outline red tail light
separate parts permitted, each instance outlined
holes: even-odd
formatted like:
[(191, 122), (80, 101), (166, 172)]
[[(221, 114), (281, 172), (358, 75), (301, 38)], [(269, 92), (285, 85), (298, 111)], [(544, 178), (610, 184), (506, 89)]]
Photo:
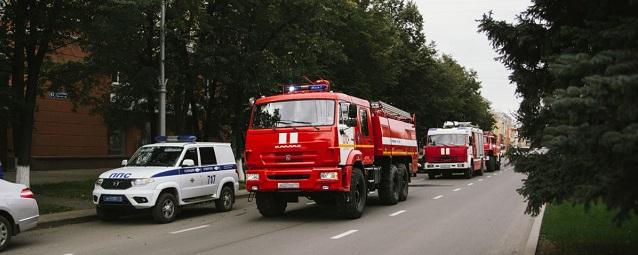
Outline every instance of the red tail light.
[(23, 198), (34, 198), (34, 194), (29, 188), (25, 188), (20, 192), (20, 196)]

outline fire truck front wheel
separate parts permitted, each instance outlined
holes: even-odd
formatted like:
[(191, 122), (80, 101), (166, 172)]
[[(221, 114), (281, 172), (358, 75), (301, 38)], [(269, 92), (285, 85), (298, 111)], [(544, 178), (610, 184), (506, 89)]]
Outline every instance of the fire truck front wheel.
[(260, 213), (261, 214), (266, 217), (274, 217), (283, 215), (286, 209), (287, 205), (286, 201), (278, 197), (276, 193), (266, 192), (258, 192), (256, 195), (256, 199), (257, 207)]
[(409, 189), (409, 174), (407, 168), (405, 164), (398, 164), (397, 167), (399, 172), (400, 180), (400, 186), (399, 201), (403, 201), (407, 200)]
[(393, 164), (389, 164), (382, 168), (382, 178), (381, 187), (379, 191), (379, 197), (382, 203), (389, 205), (393, 205), (398, 203), (399, 199), (400, 187), (401, 189), (400, 182), (401, 182), (397, 167)]
[(337, 209), (340, 216), (346, 219), (353, 219), (360, 218), (364, 210), (367, 198), (367, 193), (366, 182), (361, 169), (353, 168), (351, 176), (351, 182), (350, 191), (346, 193), (340, 194), (337, 199)]

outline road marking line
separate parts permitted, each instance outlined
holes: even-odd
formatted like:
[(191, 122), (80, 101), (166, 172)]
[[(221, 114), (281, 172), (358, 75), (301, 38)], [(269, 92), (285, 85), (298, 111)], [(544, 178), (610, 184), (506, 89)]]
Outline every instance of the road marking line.
[(461, 188), (457, 188), (452, 191), (457, 191), (461, 190)]
[(442, 198), (443, 196), (444, 195), (440, 195), (435, 197), (432, 199), (436, 199), (434, 200)]
[(396, 216), (400, 214), (405, 212), (407, 210), (402, 210), (395, 212), (389, 215), (390, 216)]
[(351, 230), (347, 231), (338, 235), (336, 235), (330, 238), (333, 239), (339, 239), (346, 236), (354, 233), (358, 231), (359, 230)]
[(473, 183), (469, 183), (466, 185), (470, 186), (474, 184)]
[(487, 178), (490, 178), (492, 176), (487, 176)]
[(173, 234), (176, 234), (185, 232), (204, 228), (211, 226), (209, 225), (203, 225), (201, 226), (195, 227), (181, 230), (172, 232), (169, 233)]
[(483, 179), (479, 179), (478, 181), (483, 181)]
[(317, 203), (315, 202), (309, 202), (305, 204), (309, 205), (313, 205)]

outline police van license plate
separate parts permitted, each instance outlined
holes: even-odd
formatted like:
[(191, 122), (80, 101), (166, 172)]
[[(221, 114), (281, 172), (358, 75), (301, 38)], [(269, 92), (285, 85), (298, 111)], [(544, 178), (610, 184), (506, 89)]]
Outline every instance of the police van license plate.
[(294, 189), (299, 188), (299, 183), (278, 183), (278, 188), (283, 189)]
[(119, 203), (123, 202), (123, 198), (120, 196), (113, 196), (105, 195), (107, 196), (103, 196), (103, 201), (106, 202), (115, 202)]

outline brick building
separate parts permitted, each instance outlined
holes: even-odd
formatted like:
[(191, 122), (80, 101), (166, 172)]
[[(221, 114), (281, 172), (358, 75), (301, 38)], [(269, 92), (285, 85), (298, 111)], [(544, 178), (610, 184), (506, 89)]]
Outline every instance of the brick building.
[[(34, 124), (32, 148), (32, 170), (81, 169), (109, 167), (118, 166), (122, 159), (130, 157), (141, 144), (147, 143), (149, 139), (138, 129), (127, 127), (109, 130), (102, 117), (98, 114), (92, 113), (90, 108), (85, 106), (74, 107), (72, 102), (67, 98), (67, 94), (63, 92), (45, 90), (42, 95), (37, 98), (34, 116)], [(67, 47), (60, 50), (56, 54), (51, 56), (52, 60), (58, 63), (81, 58), (86, 55), (77, 47)], [(7, 164), (11, 169), (14, 164), (12, 147), (12, 139), (11, 130), (8, 131), (6, 148), (0, 148), (7, 152)], [(109, 86), (108, 81), (97, 86)]]

